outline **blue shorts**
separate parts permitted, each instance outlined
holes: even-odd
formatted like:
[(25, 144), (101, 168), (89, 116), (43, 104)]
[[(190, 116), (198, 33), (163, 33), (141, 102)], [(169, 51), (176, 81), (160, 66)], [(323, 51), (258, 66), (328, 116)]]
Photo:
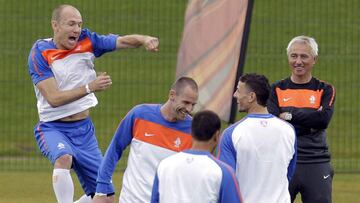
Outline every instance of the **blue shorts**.
[(35, 138), (39, 148), (44, 156), (50, 160), (53, 165), (60, 156), (67, 154), (73, 156), (73, 163), (72, 167), (75, 171), (84, 190), (87, 195), (96, 192), (96, 181), (98, 168), (100, 165), (103, 157), (98, 145), (95, 135), (95, 130), (92, 122), (89, 117), (83, 120), (72, 122), (63, 122), (59, 121), (45, 122), (40, 122), (35, 126), (34, 131)]

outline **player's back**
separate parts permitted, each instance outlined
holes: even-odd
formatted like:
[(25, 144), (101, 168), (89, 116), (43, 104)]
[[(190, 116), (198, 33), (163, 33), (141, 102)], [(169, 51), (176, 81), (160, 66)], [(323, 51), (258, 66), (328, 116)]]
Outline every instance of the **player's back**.
[(181, 152), (165, 159), (160, 164), (157, 172), (159, 181), (160, 202), (185, 203), (205, 203), (218, 202), (219, 195), (222, 179), (222, 171), (218, 164), (209, 156), (211, 156), (209, 152), (193, 151), (189, 151), (185, 152)]
[(295, 133), (292, 126), (270, 114), (262, 115), (257, 115), (251, 114), (237, 124), (232, 133), (232, 140), (236, 153), (236, 174), (245, 202), (277, 202), (290, 202), (290, 197), (288, 191), (288, 167), (295, 154)]

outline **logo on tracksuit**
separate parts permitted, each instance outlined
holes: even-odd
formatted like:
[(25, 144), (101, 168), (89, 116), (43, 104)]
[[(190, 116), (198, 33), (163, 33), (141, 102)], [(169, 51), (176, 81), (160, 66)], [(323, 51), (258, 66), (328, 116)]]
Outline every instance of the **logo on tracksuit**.
[(59, 144), (58, 142), (57, 148), (60, 150), (65, 148), (65, 145), (64, 144), (60, 142)]

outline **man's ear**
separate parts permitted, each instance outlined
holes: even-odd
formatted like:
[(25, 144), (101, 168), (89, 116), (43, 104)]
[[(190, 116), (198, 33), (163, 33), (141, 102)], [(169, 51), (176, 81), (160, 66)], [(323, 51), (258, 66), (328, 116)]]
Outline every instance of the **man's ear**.
[(314, 61), (313, 65), (315, 65), (316, 64), (318, 60), (318, 56), (316, 56), (315, 58), (314, 56)]
[(51, 23), (52, 28), (54, 32), (56, 32), (58, 28), (58, 22), (54, 20), (52, 20)]
[(249, 102), (249, 103), (253, 103), (251, 102), (256, 101), (256, 96), (255, 92), (250, 92), (249, 95), (250, 93)]
[(176, 91), (172, 89), (172, 90), (169, 91), (169, 99), (170, 101), (174, 101), (176, 96)]

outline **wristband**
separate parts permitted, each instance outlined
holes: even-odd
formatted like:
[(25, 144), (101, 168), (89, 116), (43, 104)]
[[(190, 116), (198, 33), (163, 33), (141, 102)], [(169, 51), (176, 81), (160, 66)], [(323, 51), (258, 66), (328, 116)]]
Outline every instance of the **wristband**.
[(88, 94), (92, 93), (89, 87), (89, 84), (86, 84), (85, 87), (87, 95)]
[(101, 193), (95, 193), (95, 196), (99, 196), (99, 197), (103, 196), (107, 196), (107, 194)]

